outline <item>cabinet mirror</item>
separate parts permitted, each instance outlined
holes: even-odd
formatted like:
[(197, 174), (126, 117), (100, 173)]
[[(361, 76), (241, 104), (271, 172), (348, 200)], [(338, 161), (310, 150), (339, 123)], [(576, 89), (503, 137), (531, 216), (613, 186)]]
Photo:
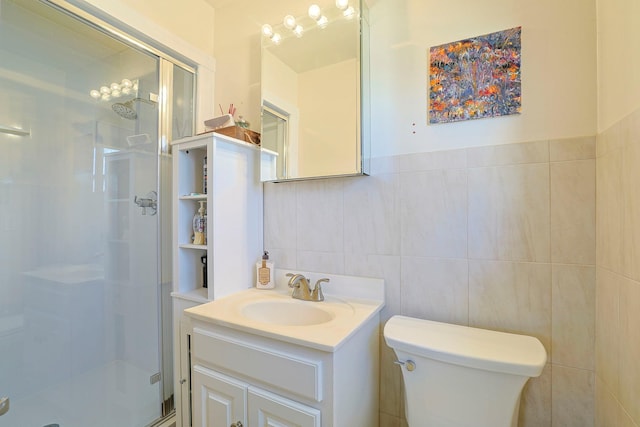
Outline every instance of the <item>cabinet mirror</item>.
[(329, 0), (305, 6), (300, 1), (294, 9), (283, 13), (283, 20), (276, 24), (265, 24), (262, 29), (261, 84), (262, 112), (261, 135), (262, 145), (261, 176), (263, 181), (280, 181), (367, 174), (369, 169), (369, 37), (367, 9), (362, 0)]

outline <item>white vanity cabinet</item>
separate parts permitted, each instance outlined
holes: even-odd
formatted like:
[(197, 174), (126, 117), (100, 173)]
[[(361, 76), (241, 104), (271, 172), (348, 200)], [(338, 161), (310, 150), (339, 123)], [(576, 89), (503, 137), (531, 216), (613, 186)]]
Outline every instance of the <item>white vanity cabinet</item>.
[(321, 427), (321, 419), (319, 410), (269, 392), (215, 371), (196, 365), (193, 370), (192, 377), (193, 394), (195, 398), (193, 402), (193, 426), (202, 427), (258, 426), (305, 427)]
[[(173, 289), (171, 294), (173, 298), (175, 399), (178, 427), (188, 427), (192, 425), (190, 405), (190, 321), (183, 314), (184, 310), (251, 287), (255, 278), (255, 264), (262, 254), (262, 185), (260, 181), (260, 147), (230, 137), (213, 133), (209, 133), (172, 141), (173, 198)], [(205, 205), (207, 217), (206, 244), (194, 244), (192, 237), (192, 220), (201, 203)], [(205, 279), (202, 260), (207, 256), (207, 274)], [(207, 173), (205, 179), (204, 168), (205, 157), (207, 162)]]
[(272, 426), (323, 427), (369, 427), (378, 425), (378, 369), (379, 315), (374, 315), (336, 349), (322, 349), (272, 338), (202, 320), (196, 317), (191, 317), (192, 367), (192, 409), (194, 427), (229, 427), (233, 426), (268, 427)]
[(247, 393), (248, 385), (232, 378), (200, 366), (195, 366), (192, 373), (193, 411), (193, 427), (213, 427), (228, 427), (235, 423), (241, 422), (242, 425), (247, 425)]

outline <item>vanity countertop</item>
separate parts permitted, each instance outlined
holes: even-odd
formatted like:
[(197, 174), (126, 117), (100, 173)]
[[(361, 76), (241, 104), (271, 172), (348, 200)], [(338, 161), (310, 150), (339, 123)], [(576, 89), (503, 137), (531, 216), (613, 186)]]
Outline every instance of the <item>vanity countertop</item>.
[[(185, 314), (190, 318), (262, 336), (327, 352), (334, 352), (352, 335), (362, 326), (377, 315), (384, 306), (384, 283), (382, 279), (377, 279), (332, 275), (285, 270), (276, 270), (276, 288), (272, 290), (247, 289), (195, 307), (185, 310)], [(302, 301), (291, 298), (291, 291), (287, 285), (288, 280), (284, 275), (289, 272), (301, 273), (310, 278), (311, 285), (320, 278), (328, 277), (331, 281), (323, 285), (325, 300), (321, 302)], [(291, 314), (280, 312), (274, 312), (272, 318), (265, 318), (262, 308), (271, 309), (292, 309)], [(304, 325), (307, 313), (316, 313), (328, 317)], [(262, 320), (246, 314), (257, 307), (261, 313)]]

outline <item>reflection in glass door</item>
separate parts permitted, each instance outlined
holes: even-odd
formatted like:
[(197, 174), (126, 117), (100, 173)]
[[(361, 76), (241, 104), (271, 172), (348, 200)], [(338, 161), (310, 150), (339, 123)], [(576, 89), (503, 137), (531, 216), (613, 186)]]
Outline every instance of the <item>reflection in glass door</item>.
[(172, 393), (170, 373), (163, 385), (162, 366), (171, 365), (161, 357), (163, 321), (170, 328), (170, 320), (160, 309), (171, 284), (162, 282), (170, 263), (161, 267), (161, 197), (170, 191), (158, 184), (168, 172), (159, 157), (159, 58), (115, 40), (92, 27), (34, 0), (0, 0), (0, 181), (0, 397), (10, 398), (10, 410), (0, 417), (0, 426), (39, 427), (49, 425), (64, 427), (147, 426), (162, 416)]

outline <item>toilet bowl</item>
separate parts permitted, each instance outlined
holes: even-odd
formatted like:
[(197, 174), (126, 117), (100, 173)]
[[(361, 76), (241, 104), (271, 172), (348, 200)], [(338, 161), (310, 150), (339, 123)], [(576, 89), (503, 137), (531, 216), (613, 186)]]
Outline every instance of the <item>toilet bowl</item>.
[(462, 326), (400, 316), (393, 316), (384, 327), (385, 342), (393, 349), (402, 367), (406, 400), (405, 404), (406, 416), (409, 427), (517, 427), (521, 391), (529, 378), (539, 376), (546, 362), (546, 352), (539, 340), (533, 337)]

